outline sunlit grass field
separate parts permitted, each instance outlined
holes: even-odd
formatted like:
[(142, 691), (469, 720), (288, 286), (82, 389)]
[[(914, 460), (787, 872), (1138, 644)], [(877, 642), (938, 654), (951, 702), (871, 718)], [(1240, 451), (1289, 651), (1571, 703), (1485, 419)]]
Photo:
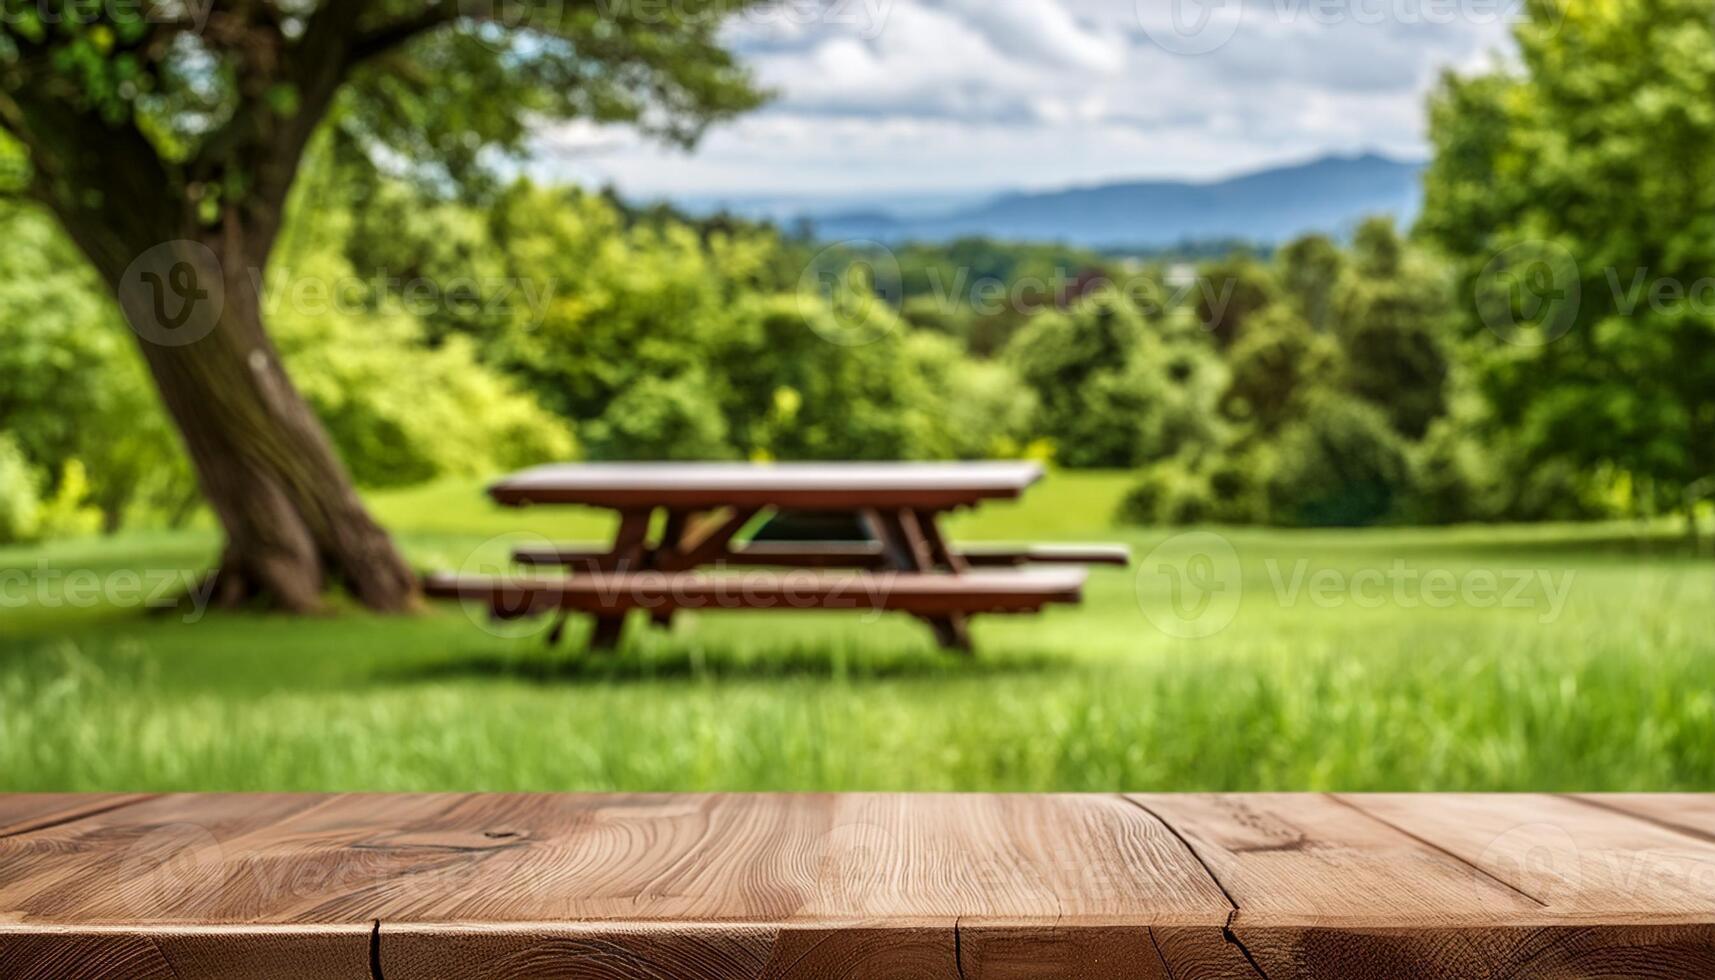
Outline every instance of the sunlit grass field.
[[(1175, 618), (1198, 604), (1174, 594), (1175, 578), (1209, 571), (1184, 559), (1213, 539), (1110, 527), (1124, 474), (1055, 474), (1017, 504), (991, 505), (954, 521), (955, 537), (986, 540), (1120, 540), (1132, 546), (1137, 568), (1093, 572), (1084, 605), (1033, 617), (978, 620), (975, 659), (938, 653), (924, 628), (904, 617), (814, 613), (682, 615), (670, 634), (633, 626), (618, 655), (583, 654), (578, 631), (554, 650), (532, 629), (494, 631), (453, 604), (404, 620), (347, 612), (312, 620), (217, 612), (200, 618), (67, 599), (72, 572), (110, 584), (130, 569), (145, 584), (212, 559), (213, 531), (143, 532), (0, 552), (0, 570), (14, 569), (0, 614), (0, 790), (1557, 790), (1715, 790), (1715, 561), (1691, 556), (1674, 524), (1295, 532), (1207, 528), (1231, 546), (1230, 578), (1197, 620)], [(372, 497), (377, 510), (422, 568), (491, 565), (521, 539), (599, 539), (609, 524), (597, 511), (490, 508), (473, 480)]]

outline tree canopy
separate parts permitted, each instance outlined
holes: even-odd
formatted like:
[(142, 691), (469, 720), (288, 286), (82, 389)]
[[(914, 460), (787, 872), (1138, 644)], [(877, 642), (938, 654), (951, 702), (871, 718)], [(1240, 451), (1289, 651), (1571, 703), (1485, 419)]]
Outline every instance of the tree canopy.
[(1517, 32), (1521, 66), (1472, 77), (1446, 76), (1430, 107), (1434, 148), (1420, 230), (1455, 258), (1460, 273), (1465, 332), (1480, 354), (1479, 382), (1499, 421), (1539, 464), (1560, 463), (1628, 482), (1643, 507), (1677, 508), (1685, 487), (1715, 471), (1715, 244), (1715, 54), (1715, 25), (1707, 3), (1685, 0), (1613, 3), (1596, 0), (1531, 0)]

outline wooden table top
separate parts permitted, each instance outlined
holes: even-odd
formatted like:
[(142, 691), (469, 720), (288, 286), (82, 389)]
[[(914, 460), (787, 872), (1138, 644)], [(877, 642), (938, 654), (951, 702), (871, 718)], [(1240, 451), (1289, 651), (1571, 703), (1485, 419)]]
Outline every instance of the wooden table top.
[(1715, 796), (1113, 795), (340, 795), (0, 796), (0, 978), (387, 977), (842, 978), (975, 977), (1273, 978), (1715, 976)]
[(506, 477), (489, 488), (490, 497), (503, 504), (580, 504), (615, 508), (663, 506), (708, 509), (730, 506), (772, 506), (808, 509), (853, 509), (863, 507), (913, 507), (939, 509), (972, 505), (986, 499), (1014, 498), (1043, 476), (1042, 467), (1032, 462), (982, 461), (966, 462), (727, 463), (721, 462), (600, 463), (556, 464), (537, 467)]

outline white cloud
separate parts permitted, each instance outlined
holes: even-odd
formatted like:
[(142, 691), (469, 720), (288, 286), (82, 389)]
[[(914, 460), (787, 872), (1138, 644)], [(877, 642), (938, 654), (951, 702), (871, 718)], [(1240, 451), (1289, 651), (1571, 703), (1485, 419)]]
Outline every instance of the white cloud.
[[(732, 191), (803, 193), (923, 188), (982, 190), (1152, 176), (1214, 177), (1283, 160), (1364, 149), (1412, 155), (1423, 153), (1423, 102), (1440, 69), (1486, 64), (1489, 52), (1509, 49), (1505, 24), (1482, 11), (1494, 0), (1313, 0), (1247, 0), (1230, 39), (1202, 56), (1175, 55), (1150, 36), (1170, 4), (1233, 3), (1237, 0), (845, 0), (824, 19), (748, 18), (729, 27), (728, 39), (764, 83), (782, 93), (776, 104), (714, 131), (692, 156), (648, 145), (625, 131), (581, 126), (544, 133), (541, 171), (609, 183), (638, 194)], [(1435, 19), (1411, 4), (1440, 4)]]

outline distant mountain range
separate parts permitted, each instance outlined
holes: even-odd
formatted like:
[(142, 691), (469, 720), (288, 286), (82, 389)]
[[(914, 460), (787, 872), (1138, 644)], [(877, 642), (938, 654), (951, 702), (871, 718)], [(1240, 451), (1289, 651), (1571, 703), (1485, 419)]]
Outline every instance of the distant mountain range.
[(719, 202), (743, 213), (805, 222), (822, 240), (941, 241), (972, 234), (1011, 240), (1052, 241), (1102, 248), (1157, 248), (1216, 239), (1240, 239), (1268, 246), (1311, 231), (1345, 233), (1363, 217), (1386, 212), (1408, 222), (1418, 211), (1423, 164), (1371, 154), (1328, 156), (1303, 164), (1268, 169), (1212, 182), (1161, 180), (1110, 183), (1042, 192), (1010, 192), (940, 210), (891, 206), (882, 198), (875, 207), (818, 208), (802, 198), (790, 212), (782, 201)]

